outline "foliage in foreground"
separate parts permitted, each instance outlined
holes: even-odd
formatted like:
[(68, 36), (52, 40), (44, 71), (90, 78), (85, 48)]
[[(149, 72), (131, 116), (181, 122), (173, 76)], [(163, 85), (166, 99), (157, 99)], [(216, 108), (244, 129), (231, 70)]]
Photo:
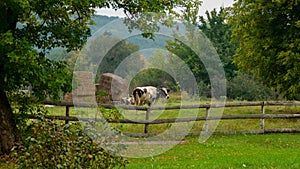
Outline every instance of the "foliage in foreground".
[(92, 139), (84, 130), (93, 130), (88, 128), (83, 129), (75, 123), (63, 125), (59, 125), (53, 121), (47, 120), (40, 120), (31, 123), (31, 135), (25, 139), (23, 146), (16, 148), (14, 153), (17, 157), (17, 161), (16, 161), (20, 168), (73, 168), (113, 168), (117, 167), (121, 168), (126, 166), (127, 162), (124, 158), (118, 156), (114, 156), (112, 152), (107, 151), (93, 141), (96, 138)]

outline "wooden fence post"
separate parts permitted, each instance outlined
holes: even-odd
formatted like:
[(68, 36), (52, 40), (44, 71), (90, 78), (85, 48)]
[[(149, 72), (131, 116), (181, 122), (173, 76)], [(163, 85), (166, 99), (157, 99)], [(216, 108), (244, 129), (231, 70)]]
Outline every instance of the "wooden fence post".
[[(66, 108), (66, 116), (69, 117), (69, 112), (70, 106), (67, 105)], [(65, 120), (65, 124), (68, 124), (69, 122), (69, 120)]]
[[(261, 107), (261, 112), (264, 117), (265, 114), (265, 105), (263, 101)], [(263, 117), (261, 120), (261, 129), (264, 130), (265, 128), (265, 120)]]
[(210, 108), (211, 107), (207, 107), (206, 110), (206, 118), (204, 126), (204, 130), (206, 134), (207, 132), (208, 134), (209, 128), (208, 120), (207, 120), (209, 116)]
[[(148, 121), (150, 116), (150, 111), (151, 113), (150, 107), (148, 107), (146, 113), (146, 121)], [(144, 131), (145, 135), (146, 133), (147, 135), (148, 131), (149, 124), (145, 124)]]

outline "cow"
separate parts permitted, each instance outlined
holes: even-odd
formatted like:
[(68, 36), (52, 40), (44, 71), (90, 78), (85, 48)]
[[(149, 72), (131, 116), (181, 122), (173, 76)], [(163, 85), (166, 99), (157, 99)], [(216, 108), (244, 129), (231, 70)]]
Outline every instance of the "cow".
[(151, 86), (147, 86), (143, 87), (137, 87), (133, 90), (133, 94), (135, 105), (140, 106), (147, 104), (150, 106), (155, 103), (156, 103), (159, 98), (169, 99), (169, 95), (168, 93), (170, 90), (166, 88), (159, 88), (159, 89), (155, 87)]

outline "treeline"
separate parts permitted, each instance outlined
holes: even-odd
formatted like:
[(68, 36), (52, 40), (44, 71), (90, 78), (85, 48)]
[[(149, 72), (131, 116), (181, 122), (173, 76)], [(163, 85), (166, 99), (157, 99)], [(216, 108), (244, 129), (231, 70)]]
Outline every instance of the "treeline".
[[(168, 87), (174, 92), (184, 91), (191, 95), (199, 95), (202, 97), (211, 97), (211, 80), (206, 69), (207, 69), (194, 51), (190, 49), (187, 45), (179, 41), (172, 39), (158, 36), (156, 40), (146, 39), (141, 36), (132, 37), (128, 39), (122, 40), (112, 36), (108, 31), (106, 33), (97, 38), (93, 39), (93, 43), (88, 43), (86, 48), (79, 53), (68, 53), (63, 49), (56, 49), (49, 53), (49, 58), (56, 60), (64, 60), (68, 62), (71, 67), (79, 62), (81, 67), (84, 67), (84, 70), (97, 71), (95, 81), (103, 73), (115, 73), (126, 79), (130, 82), (130, 90), (137, 86), (142, 86), (151, 85), (159, 87)], [(237, 45), (231, 42), (231, 31), (229, 26), (225, 21), (225, 11), (222, 7), (218, 13), (216, 9), (210, 12), (206, 12), (206, 18), (200, 16), (197, 28), (200, 29), (211, 42), (216, 50), (222, 62), (226, 77), (227, 95), (228, 99), (243, 100), (273, 100), (279, 96), (274, 91), (263, 85), (261, 81), (253, 76), (250, 72), (239, 72), (239, 70), (234, 62), (234, 56)], [(99, 56), (97, 55), (102, 49), (98, 47), (103, 41), (110, 43), (119, 42), (105, 54), (98, 67), (95, 63), (99, 63)], [(188, 70), (181, 64), (186, 64), (191, 71), (196, 81), (195, 85), (191, 83), (188, 75)], [(96, 21), (103, 20), (109, 22), (117, 18), (114, 17), (111, 18), (103, 16), (99, 16), (95, 18)], [(91, 28), (94, 32), (105, 24), (100, 22)], [(148, 53), (142, 53), (138, 51), (149, 48), (156, 48)], [(78, 60), (78, 55), (86, 55), (87, 60)], [(170, 73), (163, 70), (167, 67), (174, 71)], [(162, 48), (170, 51), (166, 53)], [(200, 44), (205, 42), (199, 42)]]
[[(227, 96), (229, 99), (240, 100), (270, 100), (279, 99), (281, 95), (279, 93), (263, 84), (259, 78), (254, 77), (250, 71), (240, 71), (236, 64), (234, 64), (234, 56), (239, 44), (232, 42), (232, 31), (229, 24), (226, 21), (226, 11), (223, 7), (218, 12), (215, 8), (212, 12), (206, 12), (206, 17), (200, 16), (199, 19), (198, 27), (212, 43), (218, 54), (222, 62), (225, 73), (227, 83), (226, 88), (227, 92)], [(131, 85), (134, 86), (153, 85), (158, 86), (166, 86), (170, 88), (174, 91), (183, 90), (187, 92), (191, 95), (195, 94), (195, 91), (200, 91), (197, 93), (202, 97), (211, 97), (211, 80), (207, 72), (207, 69), (197, 55), (185, 44), (179, 41), (173, 40), (167, 40), (166, 50), (167, 49), (173, 54), (166, 54), (158, 51), (154, 53), (153, 59), (149, 63), (156, 65), (162, 64), (166, 66), (172, 66), (172, 63), (176, 62), (176, 58), (170, 55), (174, 54), (184, 61), (190, 69), (195, 77), (197, 82), (196, 86), (192, 84), (188, 84), (179, 85), (177, 80), (173, 79), (171, 75), (158, 69), (153, 69), (140, 72), (133, 80)], [(179, 65), (178, 71), (180, 72), (177, 78), (184, 79), (186, 75)], [(189, 83), (191, 81), (185, 80)], [(195, 39), (190, 39), (191, 41)]]
[[(299, 67), (295, 57), (300, 54), (292, 47), (297, 45), (294, 43), (285, 49), (278, 47), (270, 53), (266, 52), (262, 53), (260, 48), (271, 48), (273, 43), (281, 43), (275, 38), (271, 44), (265, 42), (256, 46), (254, 43), (265, 36), (271, 40), (271, 34), (263, 35), (260, 31), (261, 29), (257, 27), (252, 28), (257, 29), (257, 33), (261, 33), (261, 37), (252, 37), (250, 41), (245, 28), (241, 30), (237, 27), (239, 14), (235, 13), (239, 10), (246, 13), (246, 5), (256, 5), (258, 4), (246, 3), (236, 3), (233, 7), (225, 9), (223, 8), (206, 11), (206, 16), (194, 16), (197, 27), (212, 43), (218, 54), (225, 72), (227, 96), (229, 99), (242, 100), (263, 100), (286, 99), (299, 99), (299, 93), (296, 78), (299, 73), (296, 71)], [(105, 32), (100, 39), (110, 43), (114, 41), (119, 41), (104, 57), (97, 69), (97, 78), (100, 74), (108, 72), (115, 73), (130, 81), (130, 90), (136, 86), (152, 85), (159, 87), (163, 86), (168, 87), (175, 92), (180, 91), (185, 91), (191, 95), (198, 94), (204, 97), (211, 97), (211, 80), (208, 74), (207, 69), (197, 55), (185, 44), (175, 39), (157, 37), (153, 40), (138, 36), (123, 40), (114, 37), (111, 32)], [(197, 84), (191, 84), (185, 76), (185, 70), (176, 64), (179, 68), (178, 72), (167, 72), (162, 69), (151, 68), (151, 64), (155, 67), (162, 67), (175, 66), (173, 65), (181, 59), (186, 64), (192, 72)], [(267, 24), (272, 24), (277, 20), (283, 22), (286, 26), (286, 30), (294, 31), (294, 29), (287, 29), (294, 22), (290, 21), (285, 23), (279, 18), (273, 18), (273, 22), (260, 23), (260, 27), (266, 27), (269, 32), (275, 31), (280, 32), (279, 26), (273, 28)], [(102, 26), (116, 18), (98, 16), (94, 18), (96, 25), (92, 26), (92, 32), (98, 30)], [(88, 47), (89, 50), (85, 54), (90, 56), (101, 52), (97, 46), (100, 42), (96, 41)], [(277, 3), (271, 4), (260, 11), (277, 9), (281, 6), (284, 9), (291, 4), (287, 2), (285, 3)], [(97, 55), (85, 63), (88, 67), (93, 63), (97, 63)], [(61, 58), (69, 58), (68, 61), (74, 64), (76, 56), (76, 52), (73, 56), (69, 55)], [(258, 7), (250, 10), (254, 15), (244, 16), (242, 17), (259, 16)], [(139, 51), (150, 47), (158, 49), (145, 54)], [(284, 17), (288, 17), (290, 11), (285, 11)], [(57, 57), (59, 52), (53, 52), (53, 58)], [(283, 41), (281, 46), (289, 45), (288, 42)], [(294, 5), (294, 10), (298, 10), (298, 5)], [(296, 23), (297, 16), (292, 15)], [(238, 34), (245, 34), (244, 39)], [(284, 58), (288, 59), (284, 62), (280, 63)], [(277, 13), (273, 12), (276, 17), (279, 17)], [(293, 57), (287, 56), (289, 52)], [(183, 83), (178, 84), (178, 79)], [(272, 11), (267, 17), (271, 17)], [(239, 21), (246, 23), (243, 19)], [(111, 31), (116, 31), (113, 27)], [(187, 41), (195, 40), (191, 38)], [(288, 83), (286, 79), (291, 79)], [(164, 50), (168, 50), (167, 54)]]
[[(300, 85), (299, 80), (300, 60), (299, 39), (300, 35), (299, 30), (300, 24), (300, 3), (293, 1), (280, 1), (272, 2), (268, 1), (252, 2), (246, 2), (241, 0), (237, 2), (230, 8), (215, 10), (206, 12), (206, 16), (194, 16), (194, 21), (197, 26), (206, 36), (210, 40), (217, 51), (224, 68), (227, 81), (227, 97), (231, 99), (248, 100), (300, 99)], [(169, 40), (166, 48), (170, 51), (180, 57), (189, 66), (196, 78), (200, 95), (210, 98), (211, 90), (211, 80), (207, 74), (207, 69), (195, 54), (195, 53), (182, 43), (175, 40), (173, 41)], [(194, 86), (187, 86), (188, 88), (180, 88), (194, 94), (189, 90), (194, 89)], [(162, 74), (154, 81), (162, 81), (166, 76)], [(173, 82), (170, 87), (176, 89), (178, 88), (177, 83)], [(143, 84), (144, 80), (140, 80), (140, 84)], [(145, 78), (147, 74), (143, 73)]]

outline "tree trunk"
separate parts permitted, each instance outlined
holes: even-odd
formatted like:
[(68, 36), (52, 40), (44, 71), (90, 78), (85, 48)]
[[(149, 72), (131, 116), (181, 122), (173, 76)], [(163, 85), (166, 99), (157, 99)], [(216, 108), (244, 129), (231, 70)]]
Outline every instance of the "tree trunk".
[[(5, 72), (8, 71), (4, 69), (4, 65), (6, 60), (7, 60), (7, 53), (12, 51), (10, 51), (5, 50), (0, 52), (0, 57), (2, 57), (0, 65), (0, 120), (0, 154), (9, 154), (15, 143), (19, 142), (20, 138), (20, 134), (16, 126), (13, 113), (9, 102), (6, 94), (3, 88), (6, 85), (4, 81), (5, 77)], [(5, 5), (5, 2), (4, 5), (4, 9), (0, 9), (0, 19), (3, 23), (0, 27), (0, 33), (4, 33), (12, 30), (12, 34), (16, 30), (16, 26), (18, 21), (18, 16), (20, 12), (21, 11), (15, 10), (16, 8), (10, 7), (10, 5)], [(3, 8), (3, 5), (1, 5), (1, 8)]]
[(11, 150), (15, 144), (16, 143), (20, 140), (19, 133), (18, 128), (17, 130), (16, 124), (14, 120), (14, 116), (12, 110), (5, 92), (1, 89), (0, 90), (0, 136), (1, 150), (0, 154), (6, 154), (10, 153)]

